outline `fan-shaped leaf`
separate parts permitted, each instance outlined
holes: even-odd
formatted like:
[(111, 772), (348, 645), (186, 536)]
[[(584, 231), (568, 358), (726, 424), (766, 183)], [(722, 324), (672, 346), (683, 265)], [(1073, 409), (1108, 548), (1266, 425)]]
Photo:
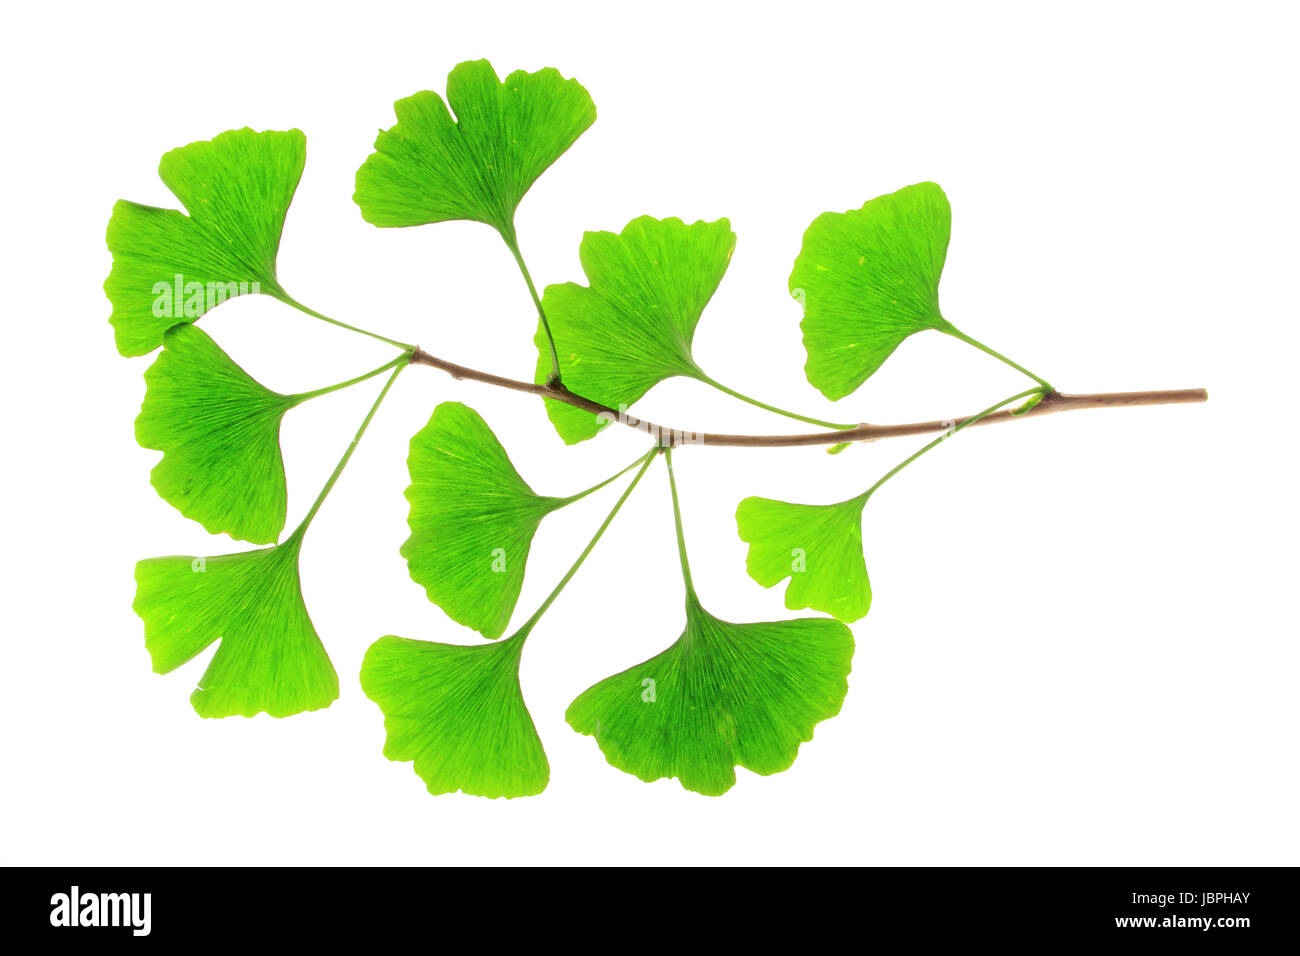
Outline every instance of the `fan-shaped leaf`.
[(511, 237), (515, 210), (532, 183), (595, 121), (595, 108), (586, 90), (574, 80), (565, 80), (555, 69), (511, 73), (502, 83), (487, 60), (460, 63), (447, 78), (447, 103), (435, 92), (424, 91), (395, 103), (398, 124), (378, 136), (374, 152), (357, 171), (355, 199), (366, 221), (381, 227), (409, 226), (459, 219), (482, 221)]
[(789, 280), (790, 293), (804, 306), (803, 338), (808, 357), (806, 369), (808, 381), (833, 401), (845, 397), (871, 376), (908, 335), (927, 329), (952, 330), (939, 311), (938, 286), (949, 242), (950, 208), (940, 187), (927, 181), (869, 201), (858, 210), (818, 215), (805, 233), (802, 247)]
[(143, 355), (158, 347), (166, 330), (178, 322), (192, 322), (226, 298), (255, 291), (285, 297), (276, 279), (276, 257), (284, 220), (305, 163), (305, 138), (301, 130), (256, 132), (245, 127), (170, 151), (160, 161), (159, 176), (183, 204), (189, 214), (120, 200), (115, 206), (106, 237), (115, 262), (104, 288), (113, 305), (111, 320), (122, 355)]
[[(657, 220), (647, 216), (632, 220), (621, 233), (587, 232), (580, 246), (580, 258), (589, 286), (567, 283), (547, 287), (542, 304), (556, 342), (564, 384), (575, 393), (611, 407), (629, 406), (664, 378), (681, 375), (708, 381), (690, 353), (694, 332), (703, 311), (725, 273), (736, 239), (727, 219), (687, 224), (676, 218)], [(571, 444), (592, 437), (605, 423), (594, 415), (561, 402), (547, 400), (548, 414), (564, 441)], [(550, 374), (550, 360), (544, 332), (539, 327), (537, 381), (543, 383)]]
[(505, 451), (481, 416), (458, 401), (439, 404), (427, 425), (411, 439), (408, 465), (412, 483), (407, 490), (411, 534), (401, 548), (412, 578), (426, 589), (429, 599), (457, 621), (495, 639), (504, 632), (519, 595), (532, 539), (543, 517), (574, 499), (537, 496), (518, 474)]
[(863, 554), (861, 521), (865, 498), (857, 498), (830, 505), (797, 504), (751, 496), (740, 503), (736, 515), (740, 538), (750, 544), (746, 568), (752, 578), (765, 588), (790, 577), (784, 604), (791, 609), (813, 608), (848, 622), (859, 620), (870, 609), (871, 591)]
[(156, 673), (166, 673), (190, 660), (215, 641), (221, 642), (190, 700), (201, 717), (251, 716), (263, 711), (276, 717), (327, 707), (338, 695), (338, 679), (303, 603), (297, 566), (302, 532), (297, 532), (277, 547), (212, 557), (164, 557), (141, 560), (136, 567), (137, 592), (133, 608), (145, 622), (145, 639)]
[(366, 654), (361, 673), (362, 689), (383, 710), (387, 735), (384, 753), (392, 761), (414, 761), (414, 769), (433, 794), (460, 791), (486, 797), (516, 797), (541, 793), (549, 779), (549, 764), (521, 693), (517, 671), (525, 634), (519, 633), (497, 644), (457, 646), (387, 636), (372, 644)]
[(296, 398), (271, 391), (252, 379), (205, 333), (193, 325), (180, 324), (164, 335), (164, 349), (145, 374), (147, 392), (135, 428), (140, 445), (163, 452), (163, 458), (152, 471), (151, 480), (161, 496), (186, 516), (200, 522), (207, 531), (259, 543), (274, 543), (284, 526), (287, 500), (286, 480), (279, 442), (280, 424), (284, 413), (296, 403)]
[(814, 619), (738, 625), (715, 618), (692, 600), (687, 601), (687, 627), (677, 642), (660, 655), (590, 687), (569, 706), (565, 717), (577, 732), (593, 736), (611, 764), (646, 781), (676, 776), (686, 789), (718, 796), (735, 784), (734, 766), (743, 766), (759, 774), (772, 774), (789, 768), (801, 742), (811, 740), (815, 724), (838, 713), (845, 695), (854, 639), (846, 626), (834, 620)]

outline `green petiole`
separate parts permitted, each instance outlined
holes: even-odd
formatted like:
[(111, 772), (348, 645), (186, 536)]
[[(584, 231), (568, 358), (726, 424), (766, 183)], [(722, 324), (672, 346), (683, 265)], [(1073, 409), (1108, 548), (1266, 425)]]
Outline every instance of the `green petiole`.
[(293, 400), (295, 405), (314, 398), (358, 384), (382, 373), (400, 364), (409, 363), (413, 350), (408, 350), (394, 359), (366, 373), (336, 384), (306, 392), (294, 394), (288, 397)]
[(769, 404), (741, 393), (720, 383), (701, 372), (697, 377), (701, 381), (726, 394), (748, 404), (785, 417), (828, 429), (841, 430), (857, 427), (856, 424), (839, 424), (792, 412)]
[(698, 602), (692, 580), (684, 538), (684, 532), (679, 500), (671, 456), (671, 448), (664, 447), (664, 455), (669, 478), (670, 489), (674, 512), (674, 517), (680, 563), (687, 595), (688, 604), (692, 602)]
[(859, 497), (864, 503), (880, 487), (910, 464), (946, 440), (967, 427), (974, 424), (1007, 405), (1029, 396), (1046, 394), (1051, 388), (1045, 385), (1023, 391), (1000, 401), (954, 425), (951, 430), (945, 432), (896, 465)]
[(566, 504), (576, 502), (606, 486), (642, 463), (646, 456), (642, 455), (616, 473), (596, 484), (565, 499)]
[(550, 380), (554, 384), (560, 383), (561, 377), (558, 354), (554, 339), (544, 308), (519, 247), (513, 224), (507, 232), (501, 231), (502, 238), (512, 254), (523, 277), (538, 313), (539, 319), (547, 338), (552, 366)]
[(334, 325), (384, 342), (409, 353), (413, 351), (415, 346), (408, 343), (403, 343), (371, 331), (357, 327), (333, 318), (316, 311), (300, 303), (284, 292), (275, 296), (282, 301), (305, 314)]
[(632, 465), (640, 463), (641, 467), (581, 553), (552, 591), (534, 613), (516, 632), (516, 636), (526, 636), (558, 597), (583, 564), (634, 490), (647, 470), (659, 449), (657, 445)]
[(1049, 392), (1054, 389), (1048, 381), (979, 341), (969, 336), (952, 326), (940, 330), (984, 352), (1039, 383), (1045, 391)]
[(392, 374), (387, 381), (360, 425), (351, 442), (302, 521), (290, 537), (297, 537), (303, 535), (345, 468), (365, 432), (398, 376), (409, 364), (404, 361), (395, 366)]

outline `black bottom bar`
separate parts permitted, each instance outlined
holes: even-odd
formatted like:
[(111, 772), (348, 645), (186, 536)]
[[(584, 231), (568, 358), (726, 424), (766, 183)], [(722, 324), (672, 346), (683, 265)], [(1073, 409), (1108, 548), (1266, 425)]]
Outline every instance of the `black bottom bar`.
[(577, 869), (548, 877), (525, 873), (507, 875), (432, 869), (9, 869), (10, 890), (4, 898), (6, 928), (90, 941), (109, 936), (130, 940), (332, 943), (359, 935), (379, 940), (413, 933), (427, 946), (500, 945), (515, 934), (534, 945), (583, 940), (586, 946), (652, 946), (651, 939), (697, 944), (719, 935), (738, 943), (749, 933), (779, 932), (814, 945), (828, 933), (846, 933), (857, 942), (900, 938), (919, 941), (1095, 942), (1252, 948), (1262, 943), (1290, 945), (1298, 935), (1294, 869), (892, 869), (772, 871), (639, 871), (593, 874)]

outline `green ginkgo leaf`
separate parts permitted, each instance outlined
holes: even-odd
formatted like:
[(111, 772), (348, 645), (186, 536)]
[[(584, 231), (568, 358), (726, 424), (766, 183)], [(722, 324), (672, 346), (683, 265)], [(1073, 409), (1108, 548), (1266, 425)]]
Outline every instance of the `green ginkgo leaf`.
[(221, 641), (190, 700), (201, 717), (250, 716), (263, 712), (278, 717), (327, 707), (339, 694), (338, 678), (314, 628), (302, 599), (298, 563), (302, 536), (301, 529), (277, 547), (212, 557), (163, 557), (141, 560), (136, 567), (137, 592), (133, 608), (145, 623), (145, 643), (157, 673), (166, 673), (192, 659), (215, 641)]
[(939, 186), (926, 181), (871, 200), (855, 211), (821, 214), (809, 225), (789, 280), (790, 293), (803, 305), (803, 340), (807, 353), (806, 374), (809, 382), (834, 401), (850, 394), (871, 376), (907, 336), (926, 329), (954, 331), (939, 311), (938, 286), (946, 255), (950, 231), (950, 207)]
[(522, 632), (493, 645), (457, 646), (388, 636), (377, 641), (367, 650), (361, 672), (362, 690), (384, 711), (386, 735), (384, 754), (393, 761), (413, 761), (415, 771), (426, 783), (430, 794), (458, 792), (487, 797), (517, 797), (541, 793), (549, 779), (549, 763), (522, 696), (518, 677), (520, 656), (526, 634)]
[(163, 458), (152, 471), (151, 481), (163, 499), (213, 534), (223, 533), (256, 543), (274, 543), (284, 526), (287, 501), (286, 481), (279, 440), (280, 425), (283, 415), (298, 399), (271, 391), (252, 379), (205, 333), (191, 324), (174, 325), (164, 336), (164, 348), (145, 375), (147, 391), (136, 425), (136, 439), (143, 447), (163, 451)]
[(285, 217), (305, 164), (305, 135), (299, 130), (257, 132), (247, 128), (222, 133), (210, 141), (198, 142), (167, 152), (160, 161), (159, 177), (183, 204), (188, 214), (122, 200), (115, 205), (106, 236), (114, 264), (104, 287), (113, 307), (111, 319), (120, 353), (130, 356), (146, 354), (159, 346), (165, 331), (178, 322), (192, 322), (228, 297), (258, 292), (286, 298), (276, 278), (276, 257)]
[(750, 544), (747, 562), (748, 574), (761, 585), (769, 588), (790, 577), (784, 604), (789, 609), (811, 608), (827, 613), (842, 621), (853, 622), (866, 615), (871, 605), (871, 591), (863, 554), (861, 522), (866, 498), (860, 497), (829, 505), (798, 504), (751, 496), (740, 503), (736, 515), (740, 538)]
[(611, 765), (647, 781), (676, 776), (686, 789), (717, 796), (734, 786), (736, 765), (766, 776), (790, 768), (801, 743), (812, 739), (815, 724), (838, 713), (845, 697), (853, 650), (853, 636), (844, 624), (824, 618), (749, 624), (728, 623), (707, 613), (693, 597), (688, 599), (686, 629), (674, 645), (654, 658), (600, 682), (582, 693), (567, 709), (566, 718), (574, 730), (594, 737)]
[(384, 227), (410, 226), (453, 220), (476, 220), (493, 226), (508, 238), (512, 236), (515, 209), (531, 185), (595, 121), (595, 108), (586, 90), (576, 80), (566, 80), (553, 68), (531, 73), (516, 71), (501, 82), (487, 60), (459, 63), (447, 78), (447, 103), (435, 92), (425, 91), (396, 102), (397, 125), (379, 134), (373, 152), (357, 172), (355, 198), (366, 221)]
[(519, 595), (532, 539), (543, 517), (576, 499), (537, 496), (514, 468), (506, 452), (485, 422), (474, 410), (456, 401), (439, 404), (427, 425), (411, 439), (408, 461), (411, 483), (406, 492), (411, 533), (401, 550), (413, 579), (427, 590), (428, 597), (454, 620), (495, 639), (504, 632)]
[[(549, 765), (519, 687), (519, 667), (523, 646), (534, 627), (583, 564), (647, 470), (657, 451), (652, 450), (619, 474), (641, 467), (578, 558), (528, 621), (506, 640), (488, 645), (464, 646), (415, 641), (389, 636), (374, 643), (367, 652), (361, 674), (363, 689), (384, 711), (387, 736), (384, 754), (392, 760), (413, 760), (415, 770), (434, 794), (458, 791), (489, 797), (514, 797), (540, 793), (548, 783)], [(447, 427), (459, 417), (471, 432), (491, 434), (472, 411), (450, 402), (434, 414)], [(497, 465), (510, 466), (502, 451)]]
[[(723, 277), (737, 240), (727, 219), (687, 224), (676, 218), (659, 220), (646, 216), (631, 221), (621, 233), (587, 232), (580, 246), (580, 260), (589, 285), (567, 283), (547, 287), (542, 304), (554, 336), (565, 386), (575, 393), (615, 409), (633, 404), (658, 382), (673, 376), (687, 376), (714, 384), (695, 363), (691, 350), (693, 336), (703, 311)], [(556, 400), (547, 400), (548, 414), (566, 444), (593, 437), (607, 422), (595, 415)], [(550, 357), (544, 332), (540, 327), (536, 338), (539, 354), (536, 381), (545, 382), (550, 372)]]

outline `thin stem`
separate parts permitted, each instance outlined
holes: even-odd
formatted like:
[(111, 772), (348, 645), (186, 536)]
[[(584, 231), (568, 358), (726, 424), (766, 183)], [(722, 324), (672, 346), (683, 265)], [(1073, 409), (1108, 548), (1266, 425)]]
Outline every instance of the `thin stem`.
[(309, 525), (339, 478), (376, 413), (396, 379), (409, 363), (404, 362), (396, 366), (365, 417), (351, 442), (304, 518), (293, 535), (301, 535)]
[(558, 597), (583, 564), (632, 493), (645, 473), (659, 449), (654, 447), (637, 461), (641, 467), (587, 545), (563, 577), (535, 612), (518, 630), (515, 634), (527, 635)]
[(668, 473), (674, 516), (679, 556), (688, 602), (697, 601), (696, 595), (690, 570), (684, 538), (684, 533), (679, 500), (672, 463), (671, 448), (664, 448), (664, 456)]
[(1051, 384), (1046, 380), (998, 352), (953, 327), (942, 330), (958, 339), (969, 344), (1004, 363), (1039, 383), (1043, 388), (1050, 392), (1052, 388)]
[(625, 467), (604, 480), (576, 494), (564, 499), (566, 503), (574, 503), (606, 486), (643, 462), (645, 456), (638, 456), (635, 460)]
[(513, 225), (507, 234), (504, 230), (501, 234), (512, 254), (524, 279), (531, 297), (536, 307), (541, 324), (546, 335), (549, 347), (552, 367), (550, 381), (557, 384), (561, 381), (561, 375), (557, 348), (542, 303), (520, 250)]
[(1046, 389), (1042, 386), (1026, 390), (1002, 400), (978, 413), (958, 423), (905, 459), (889, 471), (859, 497), (865, 502), (880, 487), (910, 464), (946, 440), (965, 428), (982, 420), (999, 409), (1018, 400), (1034, 395), (1045, 394)]
[[(439, 369), (458, 379), (467, 379), (561, 402), (638, 430), (666, 444), (689, 444), (740, 447), (791, 447), (829, 445), (941, 432), (951, 429), (951, 420), (937, 420), (895, 424), (862, 424), (845, 430), (796, 434), (759, 435), (706, 432), (666, 426), (633, 417), (573, 392), (562, 385), (537, 384), (478, 370), (446, 360), (417, 348), (410, 362)], [(1076, 410), (1198, 403), (1208, 401), (1208, 392), (1202, 388), (1083, 394), (1068, 394), (1050, 391), (1031, 409), (1015, 414), (1008, 410), (993, 413), (975, 424), (983, 425), (1036, 418), (1044, 415)]]
[(403, 343), (379, 334), (349, 324), (325, 315), (310, 308), (298, 302), (286, 293), (278, 297), (287, 304), (310, 316), (342, 328), (379, 340), (408, 352), (414, 350), (415, 346), (407, 343)]
[(855, 425), (833, 423), (793, 412), (777, 407), (753, 398), (730, 388), (701, 373), (700, 380), (720, 391), (748, 404), (785, 417), (826, 428), (843, 430), (855, 427)]
[(385, 364), (363, 374), (339, 383), (303, 393), (297, 393), (288, 397), (293, 400), (295, 405), (314, 398), (358, 384), (400, 364), (409, 363), (413, 350), (409, 350), (401, 355)]

